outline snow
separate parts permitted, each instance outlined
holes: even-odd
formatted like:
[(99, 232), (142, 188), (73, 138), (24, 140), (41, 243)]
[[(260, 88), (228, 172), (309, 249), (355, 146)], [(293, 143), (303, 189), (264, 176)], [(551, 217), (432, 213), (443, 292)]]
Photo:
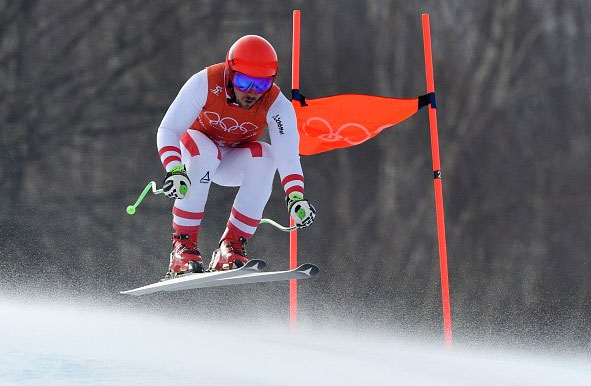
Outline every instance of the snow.
[(439, 345), (412, 338), (401, 338), (333, 329), (314, 329), (309, 325), (293, 333), (284, 326), (261, 322), (246, 328), (244, 324), (210, 319), (197, 320), (163, 315), (161, 311), (133, 311), (117, 305), (90, 306), (82, 302), (32, 301), (28, 299), (0, 299), (0, 385), (318, 385), (557, 385), (591, 385), (591, 363), (581, 358), (548, 356), (532, 353), (460, 348), (447, 350)]

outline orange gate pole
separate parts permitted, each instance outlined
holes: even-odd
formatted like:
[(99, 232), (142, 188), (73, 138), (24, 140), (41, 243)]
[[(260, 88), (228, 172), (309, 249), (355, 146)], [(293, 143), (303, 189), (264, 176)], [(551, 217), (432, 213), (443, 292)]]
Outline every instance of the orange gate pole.
[(440, 271), (440, 275), (442, 296), (444, 335), (446, 346), (451, 348), (452, 344), (452, 335), (450, 301), (446, 244), (441, 171), (439, 152), (439, 142), (438, 137), (434, 79), (430, 30), (429, 14), (422, 14), (422, 22), (427, 90), (431, 100), (429, 107), (429, 118), (431, 142), (434, 179), (434, 185), (436, 209), (438, 242), (439, 249)]
[[(299, 73), (300, 51), (300, 10), (293, 10), (293, 31), (292, 54), (292, 90), (299, 90)], [(292, 279), (289, 283), (289, 303), (290, 325), (291, 330), (294, 331), (297, 327), (297, 305), (298, 301), (297, 292), (297, 280)], [(290, 231), (290, 269), (297, 269), (297, 230)], [(295, 225), (294, 221), (290, 216), (290, 227)]]

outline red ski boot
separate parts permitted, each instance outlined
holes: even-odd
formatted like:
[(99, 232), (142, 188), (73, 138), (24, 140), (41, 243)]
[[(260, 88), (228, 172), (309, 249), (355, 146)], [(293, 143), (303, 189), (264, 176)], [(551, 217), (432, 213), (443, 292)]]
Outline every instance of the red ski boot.
[(197, 232), (192, 232), (182, 233), (178, 231), (172, 234), (173, 245), (173, 249), (170, 255), (170, 259), (169, 272), (166, 274), (165, 279), (172, 278), (185, 273), (200, 273), (204, 272), (203, 265), (203, 261), (200, 252), (197, 247)]
[(247, 254), (244, 247), (247, 242), (246, 238), (232, 233), (231, 231), (226, 230), (218, 247), (213, 253), (212, 259), (209, 266), (209, 270), (216, 271), (228, 270), (241, 267), (248, 261)]

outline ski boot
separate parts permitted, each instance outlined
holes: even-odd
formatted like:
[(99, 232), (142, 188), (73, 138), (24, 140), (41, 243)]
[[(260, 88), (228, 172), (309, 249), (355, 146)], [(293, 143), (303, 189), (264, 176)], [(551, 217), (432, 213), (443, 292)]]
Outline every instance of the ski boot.
[(213, 252), (212, 259), (209, 266), (209, 271), (220, 271), (233, 269), (242, 267), (245, 263), (249, 261), (244, 247), (247, 242), (247, 238), (231, 233), (233, 232), (226, 231), (222, 237), (218, 248)]
[(173, 249), (170, 255), (170, 259), (169, 270), (166, 274), (164, 279), (170, 279), (186, 273), (204, 273), (203, 262), (199, 249), (197, 247), (197, 233), (195, 232), (182, 233), (178, 231), (172, 234), (173, 245)]

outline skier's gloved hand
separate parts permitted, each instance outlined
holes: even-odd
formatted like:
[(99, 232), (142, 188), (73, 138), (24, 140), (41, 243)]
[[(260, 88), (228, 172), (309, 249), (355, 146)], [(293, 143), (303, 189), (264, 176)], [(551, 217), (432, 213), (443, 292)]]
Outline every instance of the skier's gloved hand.
[(167, 173), (164, 181), (162, 190), (165, 195), (171, 198), (182, 199), (188, 194), (191, 183), (186, 172), (184, 165), (180, 165), (173, 168)]
[(313, 223), (315, 219), (316, 215), (316, 211), (314, 207), (308, 200), (303, 198), (303, 196), (297, 193), (291, 193), (286, 199), (288, 210), (291, 216), (294, 220), (295, 224), (298, 228), (302, 228), (307, 227)]

